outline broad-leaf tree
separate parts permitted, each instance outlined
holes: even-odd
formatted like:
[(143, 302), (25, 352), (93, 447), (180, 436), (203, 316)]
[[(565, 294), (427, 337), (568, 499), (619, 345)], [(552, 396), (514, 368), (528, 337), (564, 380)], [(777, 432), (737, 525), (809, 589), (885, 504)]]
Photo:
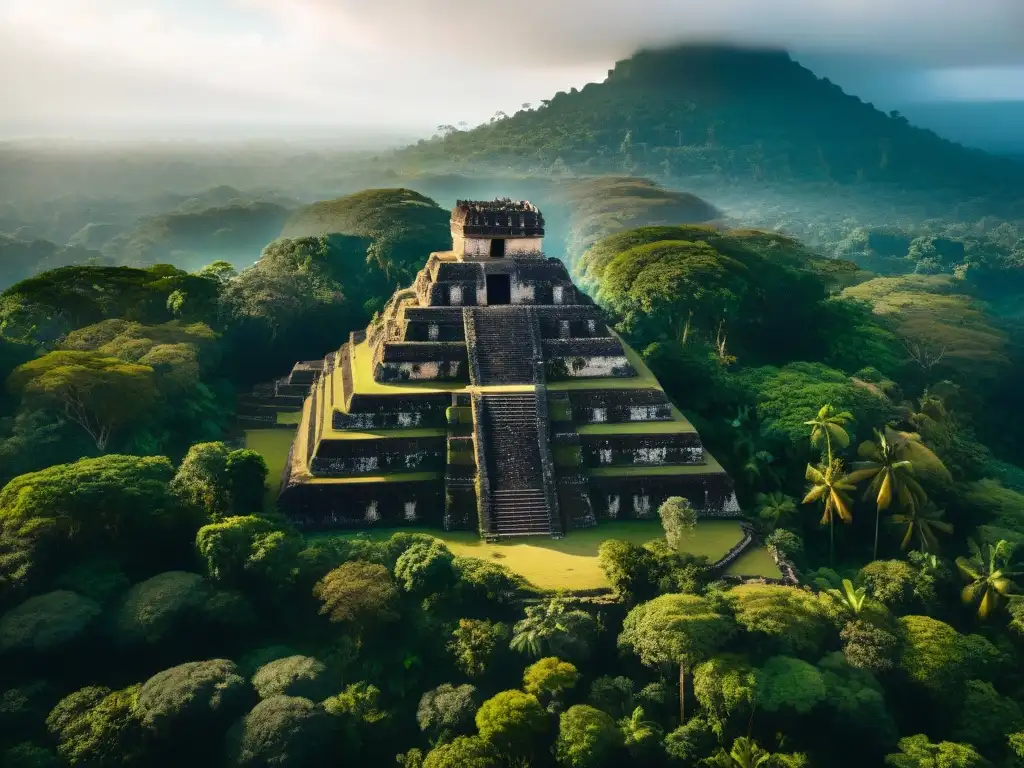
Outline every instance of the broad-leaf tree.
[(112, 435), (116, 430), (149, 412), (156, 397), (156, 389), (153, 370), (150, 366), (127, 363), (115, 357), (95, 353), (62, 350), (55, 351), (20, 366), (9, 377), (8, 382), (13, 391), (31, 403), (55, 409), (84, 430), (93, 441), (98, 451), (105, 452)]
[(685, 723), (685, 707), (686, 675), (694, 666), (710, 656), (732, 636), (736, 628), (731, 618), (719, 612), (707, 598), (692, 595), (668, 594), (637, 606), (630, 611), (623, 623), (623, 629), (618, 639), (618, 645), (635, 653), (645, 665), (654, 667), (672, 665), (678, 666), (680, 689), (680, 721)]

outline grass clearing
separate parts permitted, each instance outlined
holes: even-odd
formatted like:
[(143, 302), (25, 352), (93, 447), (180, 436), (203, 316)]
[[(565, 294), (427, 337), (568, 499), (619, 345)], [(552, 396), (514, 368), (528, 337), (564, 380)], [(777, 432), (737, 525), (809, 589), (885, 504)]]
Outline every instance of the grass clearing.
[(290, 449), (295, 436), (295, 431), (288, 429), (254, 429), (245, 431), (245, 448), (257, 451), (263, 456), (268, 468), (268, 475), (267, 479), (268, 489), (267, 497), (268, 504), (272, 506), (275, 499), (280, 490), (281, 478)]
[[(447, 532), (424, 528), (403, 528), (399, 530), (429, 534), (442, 540), (454, 554), (488, 560), (504, 565), (541, 589), (589, 590), (609, 587), (597, 559), (598, 546), (607, 539), (619, 539), (642, 545), (663, 535), (658, 521), (604, 522), (594, 528), (568, 532), (565, 538), (558, 540), (540, 537), (490, 544), (483, 542), (476, 533), (467, 531)], [(720, 558), (743, 537), (736, 520), (709, 520), (700, 522), (695, 532), (684, 548), (689, 553), (708, 556), (712, 560)], [(755, 552), (742, 556), (736, 566), (749, 576), (778, 576), (778, 570), (767, 551), (762, 549), (763, 556)], [(376, 540), (389, 538), (397, 529), (378, 529), (361, 532), (325, 533), (316, 535), (348, 538), (361, 536)]]

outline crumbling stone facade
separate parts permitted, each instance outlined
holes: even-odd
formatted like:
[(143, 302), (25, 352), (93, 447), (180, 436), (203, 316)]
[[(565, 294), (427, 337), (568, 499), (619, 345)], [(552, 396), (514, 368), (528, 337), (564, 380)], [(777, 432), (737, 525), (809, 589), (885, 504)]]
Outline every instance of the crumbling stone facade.
[(563, 263), (542, 253), (543, 215), (528, 202), (461, 200), (452, 215), (453, 251), (432, 254), (410, 288), (397, 292), (367, 330), (356, 332), (321, 364), (305, 398), (279, 501), (281, 508), (298, 524), (312, 528), (417, 525), (477, 530), (487, 539), (539, 534), (557, 536), (604, 519), (651, 518), (667, 496), (686, 496), (703, 516), (737, 516), (739, 511), (730, 480), (639, 358), (608, 326), (601, 311), (575, 287)]

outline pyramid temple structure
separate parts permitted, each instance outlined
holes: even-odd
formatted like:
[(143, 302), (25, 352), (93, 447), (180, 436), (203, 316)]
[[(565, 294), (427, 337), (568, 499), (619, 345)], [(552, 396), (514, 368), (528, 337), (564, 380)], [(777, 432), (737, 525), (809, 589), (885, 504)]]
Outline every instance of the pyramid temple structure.
[(739, 510), (729, 477), (703, 446), (695, 429), (671, 402), (639, 356), (609, 328), (600, 309), (575, 287), (563, 262), (543, 253), (544, 218), (531, 203), (501, 199), (492, 201), (459, 201), (451, 216), (452, 251), (432, 253), (411, 287), (397, 291), (367, 329), (358, 331), (325, 360), (299, 363), (283, 386), (306, 392), (296, 435), (284, 472), (278, 507), (299, 525), (311, 528), (418, 525), (477, 531), (488, 540), (530, 535), (560, 536), (603, 519), (655, 518), (658, 506), (668, 496), (685, 496), (703, 516), (737, 516)]

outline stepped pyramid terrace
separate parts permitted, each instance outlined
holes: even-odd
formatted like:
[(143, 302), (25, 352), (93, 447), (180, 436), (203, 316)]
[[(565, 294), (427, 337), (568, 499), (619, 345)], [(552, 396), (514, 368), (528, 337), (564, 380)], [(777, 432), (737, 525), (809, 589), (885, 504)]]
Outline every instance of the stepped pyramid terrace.
[(476, 530), (488, 540), (531, 535), (559, 536), (606, 519), (652, 518), (665, 497), (684, 495), (703, 516), (733, 517), (740, 513), (729, 478), (638, 356), (606, 324), (598, 307), (575, 287), (563, 263), (543, 253), (544, 218), (532, 204), (502, 199), (491, 201), (459, 201), (451, 216), (452, 251), (432, 253), (411, 287), (397, 292), (366, 330), (355, 332), (321, 364), (302, 363), (282, 387), (308, 386), (277, 505), (298, 524), (312, 529), (424, 525), (450, 530)]

